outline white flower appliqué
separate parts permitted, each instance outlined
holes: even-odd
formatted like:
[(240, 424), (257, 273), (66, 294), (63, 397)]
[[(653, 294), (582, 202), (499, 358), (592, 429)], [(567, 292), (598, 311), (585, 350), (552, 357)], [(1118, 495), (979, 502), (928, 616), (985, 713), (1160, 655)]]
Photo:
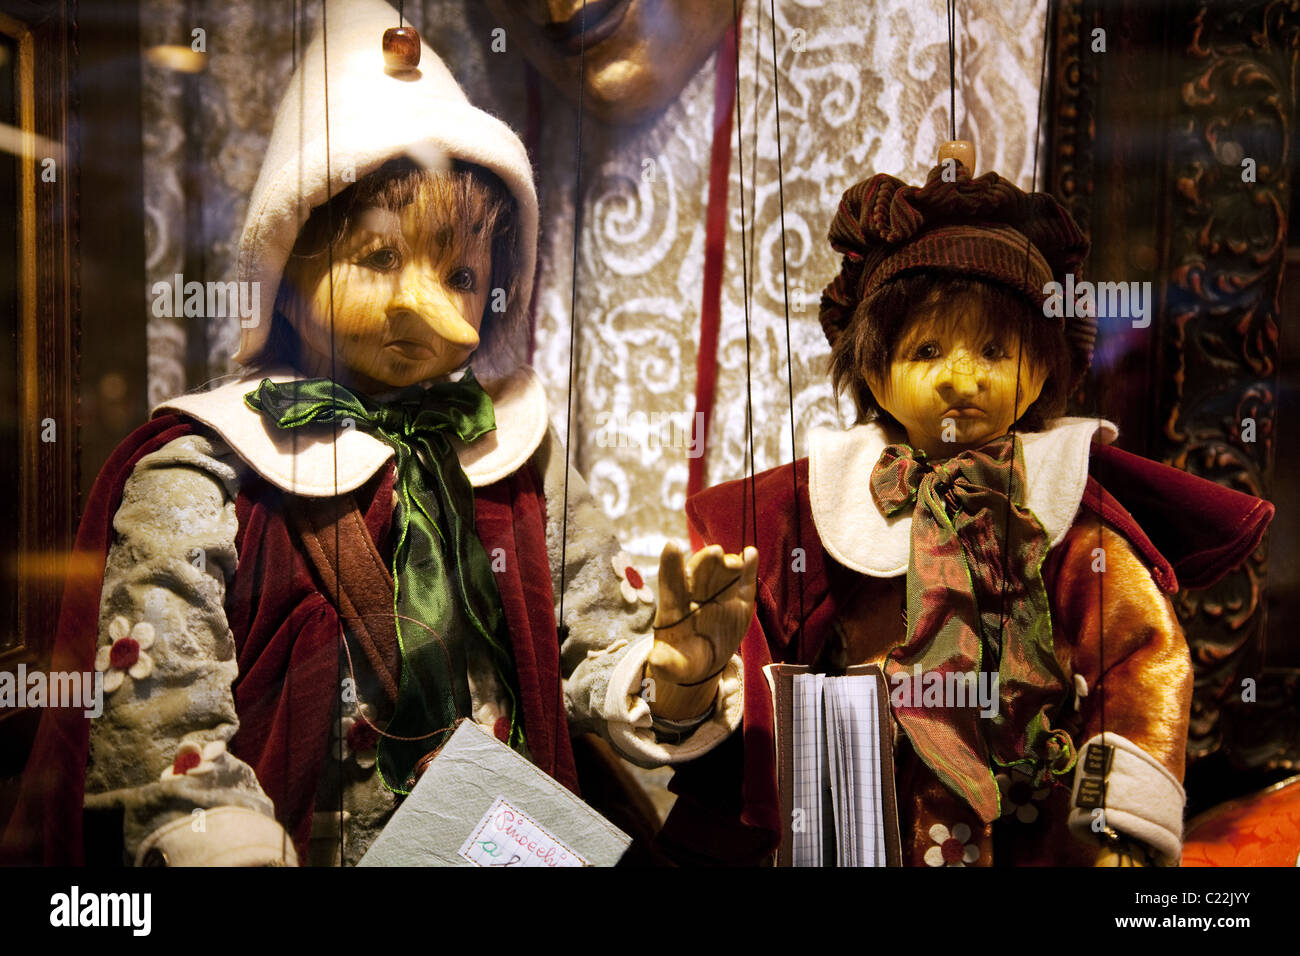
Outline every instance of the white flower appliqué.
[(929, 829), (929, 835), (936, 845), (930, 847), (924, 854), (925, 863), (931, 867), (952, 866), (964, 866), (977, 861), (980, 856), (980, 848), (975, 844), (966, 842), (971, 838), (971, 829), (966, 823), (958, 823), (950, 829), (941, 823), (936, 823)]
[(633, 564), (630, 556), (621, 551), (610, 560), (614, 570), (620, 581), (620, 590), (624, 600), (630, 604), (635, 604), (639, 601), (649, 604), (654, 602), (654, 596), (650, 588), (646, 585), (643, 577)]
[(153, 660), (146, 651), (154, 644), (155, 632), (152, 625), (143, 621), (132, 626), (125, 617), (116, 616), (108, 627), (111, 643), (98, 647), (95, 660), (95, 671), (105, 672), (103, 688), (110, 693), (116, 691), (123, 683), (128, 673), (134, 680), (141, 680), (150, 676), (153, 670)]
[(995, 778), (1001, 792), (1004, 818), (1013, 815), (1020, 823), (1031, 824), (1039, 818), (1039, 809), (1034, 804), (1040, 802), (1048, 796), (1050, 788), (1033, 788), (1029, 775), (1016, 770), (1010, 774), (998, 773)]

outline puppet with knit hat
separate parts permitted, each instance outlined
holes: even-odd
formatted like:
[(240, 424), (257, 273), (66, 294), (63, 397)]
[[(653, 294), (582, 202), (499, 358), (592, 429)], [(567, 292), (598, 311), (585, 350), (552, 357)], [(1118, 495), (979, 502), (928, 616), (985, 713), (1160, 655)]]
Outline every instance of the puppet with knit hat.
[[(730, 736), (741, 714), (739, 643), (751, 614), (755, 562), (711, 548), (690, 558), (666, 551), (656, 631), (651, 598), (578, 475), (568, 472), (537, 375), (523, 364), (537, 233), (537, 203), (527, 154), (510, 128), (471, 105), (435, 53), (381, 0), (329, 0), (322, 33), (303, 56), (278, 112), (240, 242), (239, 279), (276, 292), (242, 329), (234, 380), (164, 402), (101, 471), (78, 534), (78, 547), (102, 563), (103, 577), (71, 584), (65, 593), (52, 668), (104, 673), (103, 715), (50, 711), (40, 729), (5, 842), (6, 858), (59, 864), (83, 860), (82, 819), (116, 829), (128, 863), (261, 865), (356, 862), (458, 719), (472, 718), (561, 782), (578, 788), (571, 734), (596, 731), (626, 757), (645, 766), (691, 760)], [(564, 619), (556, 632), (562, 580)]]
[[(849, 430), (812, 432), (806, 459), (755, 477), (753, 513), (747, 511), (748, 480), (714, 487), (687, 502), (690, 519), (706, 541), (735, 546), (746, 513), (762, 516), (754, 531), (760, 553), (758, 612), (741, 648), (746, 674), (777, 661), (837, 674), (857, 664), (880, 664), (890, 689), (903, 860), (906, 865), (1177, 864), (1181, 851), (1184, 761), (1193, 679), (1188, 647), (1168, 596), (1179, 587), (1207, 587), (1255, 549), (1272, 514), (1272, 505), (1110, 447), (1117, 430), (1103, 419), (1062, 417), (1066, 399), (1090, 366), (1096, 319), (1044, 307), (1054, 283), (1079, 270), (1088, 242), (1067, 213), (1045, 193), (1027, 194), (993, 172), (972, 179), (965, 163), (936, 166), (922, 187), (877, 174), (846, 191), (829, 230), (843, 267), (824, 292), (821, 310), (834, 384), (853, 398), (859, 422)], [(754, 862), (774, 850), (782, 825), (773, 766), (771, 701), (763, 681), (746, 682), (744, 734), (676, 775), (679, 798), (660, 838), (667, 852), (680, 858)], [(995, 677), (995, 707), (929, 692), (925, 676), (979, 673)]]

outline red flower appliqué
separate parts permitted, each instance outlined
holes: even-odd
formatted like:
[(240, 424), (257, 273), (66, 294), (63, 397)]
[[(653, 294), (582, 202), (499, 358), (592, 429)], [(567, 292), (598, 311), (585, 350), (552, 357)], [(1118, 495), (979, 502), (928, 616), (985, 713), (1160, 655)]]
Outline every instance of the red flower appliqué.
[(653, 603), (654, 597), (650, 588), (646, 585), (643, 577), (634, 565), (629, 555), (621, 551), (611, 558), (612, 567), (620, 582), (620, 591), (625, 601), (635, 605), (638, 601), (646, 603)]
[(220, 739), (202, 744), (191, 742), (182, 743), (178, 748), (172, 764), (164, 770), (160, 776), (162, 782), (187, 777), (194, 777), (212, 772), (216, 767), (216, 763), (226, 751), (226, 743)]
[(363, 771), (373, 768), (376, 762), (380, 735), (374, 725), (374, 720), (367, 705), (359, 704), (357, 713), (343, 716), (335, 732), (335, 745), (339, 759), (350, 757)]
[(118, 639), (110, 648), (109, 661), (110, 667), (123, 671), (128, 670), (138, 661), (141, 651), (140, 644), (133, 638), (129, 636)]
[(347, 731), (345, 739), (348, 748), (355, 753), (360, 752), (374, 751), (377, 747), (379, 738), (378, 734), (369, 723), (361, 720), (356, 720)]
[(196, 750), (180, 751), (173, 762), (172, 769), (173, 774), (178, 776), (185, 774), (199, 766), (202, 760), (202, 754)]

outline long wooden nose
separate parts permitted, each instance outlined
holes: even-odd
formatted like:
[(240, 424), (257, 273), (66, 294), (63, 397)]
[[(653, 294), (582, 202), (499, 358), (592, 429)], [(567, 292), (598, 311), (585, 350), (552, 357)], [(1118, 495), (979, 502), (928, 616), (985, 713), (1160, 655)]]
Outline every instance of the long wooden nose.
[(479, 334), (474, 325), (464, 319), (457, 308), (448, 303), (448, 307), (431, 310), (423, 314), (430, 327), (439, 337), (459, 347), (476, 347), (479, 342)]
[(412, 265), (399, 278), (399, 285), (389, 304), (389, 314), (408, 312), (419, 317), (428, 330), (447, 342), (459, 348), (475, 348), (480, 340), (476, 325), (461, 314), (462, 294), (449, 289), (420, 266)]

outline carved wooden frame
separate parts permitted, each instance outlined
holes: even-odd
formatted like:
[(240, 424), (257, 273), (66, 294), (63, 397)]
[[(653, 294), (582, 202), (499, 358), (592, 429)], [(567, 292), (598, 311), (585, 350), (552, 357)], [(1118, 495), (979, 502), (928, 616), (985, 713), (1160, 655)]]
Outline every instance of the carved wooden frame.
[[(1121, 442), (1130, 450), (1266, 499), (1273, 490), (1274, 431), (1282, 286), (1292, 172), (1300, 16), (1290, 3), (1266, 0), (1230, 5), (1181, 0), (1156, 8), (1129, 0), (1063, 0), (1053, 5), (1053, 49), (1045, 183), (1094, 239), (1089, 266), (1121, 272), (1104, 278), (1150, 278), (1157, 293), (1152, 333), (1125, 344), (1122, 376), (1112, 364), (1095, 371), (1083, 401), (1121, 423)], [(1265, 661), (1267, 536), (1250, 560), (1211, 589), (1177, 594), (1175, 604), (1191, 646), (1196, 677), (1188, 755), (1191, 762), (1219, 751), (1237, 766), (1265, 769), (1296, 767), (1300, 759), (1300, 673)], [(1144, 162), (1135, 164), (1132, 140), (1153, 133)], [(1105, 29), (1109, 52), (1093, 54), (1094, 29)], [(1242, 160), (1255, 158), (1254, 183), (1243, 182)], [(1244, 679), (1255, 681), (1256, 700), (1241, 700)], [(1144, 40), (1160, 55), (1140, 55)], [(1289, 644), (1286, 663), (1300, 659)], [(1254, 422), (1254, 435), (1242, 428), (1246, 419)]]
[[(73, 528), (78, 511), (77, 342), (75, 319), (79, 309), (79, 251), (77, 246), (76, 111), (71, 73), (75, 57), (74, 13), (66, 0), (42, 5), (21, 0), (0, 2), (0, 30), (16, 38), (19, 46), (20, 108), (23, 153), (19, 160), (20, 197), (18, 348), (18, 444), (20, 495), (16, 514), (19, 527), (17, 562), (18, 633), (0, 644), (0, 669), (12, 671), (21, 663), (44, 668), (52, 647), (55, 621), (72, 546)], [(41, 176), (46, 158), (54, 159), (52, 183)], [(0, 720), (16, 711), (0, 710)]]

